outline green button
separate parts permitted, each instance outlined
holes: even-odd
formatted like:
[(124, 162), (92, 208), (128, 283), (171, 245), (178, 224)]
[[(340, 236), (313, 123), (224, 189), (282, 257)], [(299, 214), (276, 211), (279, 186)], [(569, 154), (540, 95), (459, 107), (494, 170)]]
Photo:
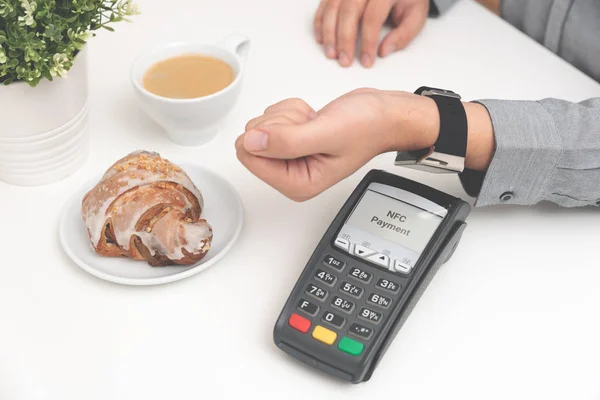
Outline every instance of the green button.
[(352, 355), (357, 356), (361, 354), (364, 348), (363, 344), (347, 337), (343, 337), (339, 342), (338, 347), (340, 350)]

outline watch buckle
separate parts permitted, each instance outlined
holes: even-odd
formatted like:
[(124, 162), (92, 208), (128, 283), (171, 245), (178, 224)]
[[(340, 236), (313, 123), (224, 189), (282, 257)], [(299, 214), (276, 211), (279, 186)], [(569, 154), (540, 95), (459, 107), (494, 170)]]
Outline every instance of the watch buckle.
[(421, 95), (427, 96), (431, 96), (433, 95), (449, 97), (455, 98), (460, 100), (461, 96), (453, 91), (441, 89), (435, 89), (434, 88), (430, 89), (422, 90)]
[(434, 147), (421, 151), (413, 152), (398, 152), (394, 164), (396, 165), (423, 171), (437, 173), (459, 173), (464, 171), (464, 158), (457, 156), (435, 152)]

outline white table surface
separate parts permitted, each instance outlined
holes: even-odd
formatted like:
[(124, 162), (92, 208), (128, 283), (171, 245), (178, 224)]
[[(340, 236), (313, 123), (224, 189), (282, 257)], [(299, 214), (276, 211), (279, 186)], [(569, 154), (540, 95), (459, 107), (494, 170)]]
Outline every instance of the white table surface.
[[(26, 188), (0, 184), (0, 249), (0, 378), (27, 385), (19, 396), (0, 393), (0, 400), (44, 399), (62, 400), (238, 398), (252, 393), (268, 399), (352, 398), (457, 399), (600, 399), (600, 263), (598, 256), (600, 213), (592, 209), (562, 209), (555, 206), (474, 208), (461, 244), (451, 260), (441, 269), (383, 359), (371, 381), (358, 385), (344, 384), (304, 367), (273, 346), (272, 326), (309, 255), (343, 201), (369, 168), (384, 168), (468, 199), (454, 176), (434, 176), (392, 167), (393, 153), (376, 158), (362, 170), (315, 199), (301, 204), (291, 202), (251, 175), (236, 159), (233, 143), (247, 121), (275, 101), (299, 96), (318, 108), (343, 93), (362, 86), (412, 91), (421, 85), (451, 88), (467, 99), (488, 98), (535, 99), (552, 96), (575, 101), (600, 95), (600, 85), (471, 1), (462, 1), (442, 19), (430, 21), (412, 46), (366, 70), (357, 64), (346, 70), (326, 58), (311, 36), (311, 20), (317, 1), (233, 0), (144, 0), (139, 2), (143, 12), (132, 24), (119, 24), (115, 33), (103, 32), (90, 43), (90, 118), (93, 152), (86, 166), (70, 178), (48, 187)], [(126, 153), (139, 148), (155, 150), (167, 157), (193, 160), (220, 173), (238, 188), (246, 213), (243, 230), (235, 248), (219, 264), (192, 278), (163, 286), (131, 287), (105, 282), (82, 271), (64, 255), (57, 238), (57, 220), (63, 202), (83, 182)], [(214, 42), (237, 31), (253, 39), (242, 94), (218, 138), (204, 147), (186, 148), (174, 144), (137, 109), (128, 75), (130, 63), (142, 49), (158, 41), (186, 39)]]

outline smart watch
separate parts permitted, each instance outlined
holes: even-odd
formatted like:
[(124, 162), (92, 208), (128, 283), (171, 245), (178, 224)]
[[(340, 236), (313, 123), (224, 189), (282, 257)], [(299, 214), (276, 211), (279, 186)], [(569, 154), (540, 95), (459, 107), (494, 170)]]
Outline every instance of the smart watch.
[(466, 113), (459, 94), (449, 90), (422, 86), (413, 93), (433, 98), (439, 111), (440, 127), (438, 138), (434, 146), (414, 151), (398, 151), (394, 163), (396, 165), (428, 172), (439, 173), (462, 173), (465, 167), (465, 161), (468, 129)]

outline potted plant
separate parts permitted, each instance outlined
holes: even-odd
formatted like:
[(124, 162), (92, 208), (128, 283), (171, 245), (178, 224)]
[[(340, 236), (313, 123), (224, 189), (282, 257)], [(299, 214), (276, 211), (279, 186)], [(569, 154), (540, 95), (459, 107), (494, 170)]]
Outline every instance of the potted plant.
[(130, 0), (0, 0), (0, 180), (18, 184), (38, 184), (51, 182), (71, 174), (85, 160), (87, 153), (87, 42), (101, 29), (113, 31), (112, 25), (139, 13), (138, 7)]

